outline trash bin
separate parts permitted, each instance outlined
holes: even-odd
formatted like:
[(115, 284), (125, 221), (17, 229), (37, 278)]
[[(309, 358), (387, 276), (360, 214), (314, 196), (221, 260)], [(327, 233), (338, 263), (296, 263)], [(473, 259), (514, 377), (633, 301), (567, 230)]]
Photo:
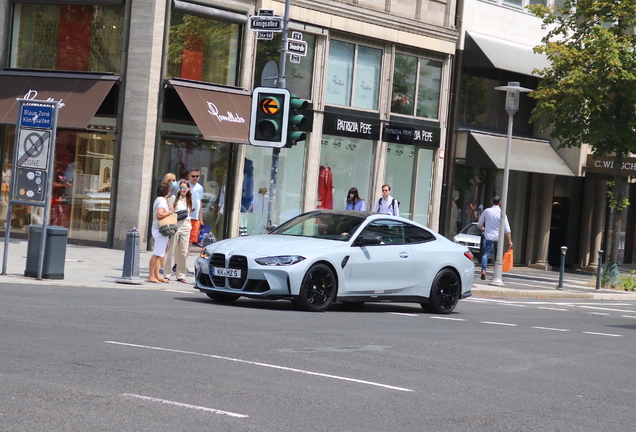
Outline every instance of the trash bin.
[[(46, 232), (46, 244), (44, 254), (42, 273), (42, 278), (51, 279), (64, 279), (64, 271), (68, 233), (68, 229), (60, 226), (48, 225)], [(38, 278), (39, 251), (41, 246), (42, 224), (28, 226), (27, 258), (24, 276)]]

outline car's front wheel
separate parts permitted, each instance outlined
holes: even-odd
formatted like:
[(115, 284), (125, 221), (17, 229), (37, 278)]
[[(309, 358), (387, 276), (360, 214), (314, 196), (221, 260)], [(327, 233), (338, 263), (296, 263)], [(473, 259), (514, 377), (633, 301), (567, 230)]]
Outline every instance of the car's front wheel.
[(449, 269), (442, 269), (436, 276), (431, 288), (428, 303), (421, 303), (422, 307), (427, 311), (440, 314), (448, 314), (452, 312), (456, 306), (459, 300), (460, 282), (459, 278), (453, 270)]
[(232, 302), (236, 300), (241, 297), (238, 295), (231, 294), (217, 293), (206, 293), (207, 296), (211, 299), (215, 301), (224, 303), (228, 303)]
[(330, 305), (336, 296), (337, 288), (337, 284), (335, 276), (330, 267), (325, 264), (317, 263), (309, 268), (302, 281), (298, 297), (293, 300), (294, 305), (298, 308), (306, 311), (315, 312), (325, 311)]

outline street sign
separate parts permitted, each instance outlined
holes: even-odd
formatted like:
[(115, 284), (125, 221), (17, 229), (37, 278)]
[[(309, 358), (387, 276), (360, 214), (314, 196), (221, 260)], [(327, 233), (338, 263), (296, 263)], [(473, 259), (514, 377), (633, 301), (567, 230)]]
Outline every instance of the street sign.
[(257, 34), (257, 39), (260, 40), (273, 40), (274, 31), (258, 31)]
[(287, 49), (288, 53), (293, 54), (299, 56), (306, 56), (307, 52), (307, 42), (301, 40), (291, 39), (287, 39)]
[(52, 128), (52, 118), (53, 106), (40, 106), (28, 105), (24, 104), (21, 108), (19, 127), (28, 127), (48, 129)]
[(282, 32), (283, 26), (283, 17), (276, 16), (272, 17), (251, 16), (249, 22), (249, 30), (259, 31)]
[(275, 12), (274, 11), (273, 9), (259, 9), (258, 14), (258, 16), (262, 16), (273, 17)]
[(51, 132), (28, 129), (19, 129), (18, 159), (16, 163), (18, 167), (23, 167), (34, 168), (42, 170), (46, 170), (48, 165), (48, 160)]
[(292, 39), (297, 40), (302, 40), (302, 36), (303, 36), (301, 32), (292, 31)]
[(290, 62), (292, 63), (299, 64), (301, 60), (301, 57), (297, 55), (293, 54), (290, 54)]

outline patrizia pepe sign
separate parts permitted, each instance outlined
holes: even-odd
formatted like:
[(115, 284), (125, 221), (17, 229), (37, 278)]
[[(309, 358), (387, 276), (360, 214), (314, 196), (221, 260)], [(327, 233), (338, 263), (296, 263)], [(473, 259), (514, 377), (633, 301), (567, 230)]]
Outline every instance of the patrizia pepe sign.
[(347, 113), (325, 112), (324, 117), (323, 132), (324, 134), (371, 140), (379, 140), (380, 136), (380, 123), (379, 118), (357, 116)]
[(435, 148), (439, 148), (440, 144), (440, 128), (426, 125), (407, 125), (391, 123), (383, 128), (383, 141), (391, 143), (404, 144), (415, 144)]

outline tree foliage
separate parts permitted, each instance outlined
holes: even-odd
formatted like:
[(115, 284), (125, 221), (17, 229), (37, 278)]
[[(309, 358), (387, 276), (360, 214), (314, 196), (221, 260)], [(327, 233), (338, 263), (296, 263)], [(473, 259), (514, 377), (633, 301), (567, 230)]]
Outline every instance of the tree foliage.
[(537, 100), (532, 119), (545, 118), (544, 127), (552, 127), (551, 137), (560, 140), (561, 147), (577, 147), (587, 143), (596, 156), (614, 155), (616, 159), (614, 165), (613, 204), (613, 239), (608, 259), (616, 261), (622, 208), (626, 203), (621, 172), (622, 158), (631, 152), (636, 152), (636, 140), (634, 132), (636, 127), (636, 39), (634, 29), (636, 25), (636, 0), (566, 0), (560, 9), (543, 5), (533, 5), (528, 7), (535, 15), (543, 20), (543, 28), (547, 30), (541, 45), (535, 48), (535, 52), (546, 54), (551, 63), (551, 67), (538, 71), (542, 79), (537, 89), (529, 95)]

